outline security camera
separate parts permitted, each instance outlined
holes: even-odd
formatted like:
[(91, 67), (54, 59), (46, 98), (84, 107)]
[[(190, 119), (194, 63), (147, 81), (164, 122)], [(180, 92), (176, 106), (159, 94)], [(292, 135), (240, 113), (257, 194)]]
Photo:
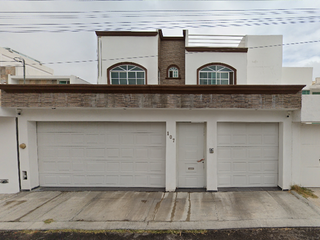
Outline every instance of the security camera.
[(291, 114), (291, 112), (287, 112), (287, 118), (289, 118)]
[(19, 117), (22, 113), (22, 109), (17, 109), (16, 111), (18, 116), (19, 114)]

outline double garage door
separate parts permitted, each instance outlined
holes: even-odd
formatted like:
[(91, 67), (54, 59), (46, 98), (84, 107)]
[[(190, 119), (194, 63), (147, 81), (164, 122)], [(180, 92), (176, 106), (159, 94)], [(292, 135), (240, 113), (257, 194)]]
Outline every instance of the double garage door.
[(38, 122), (37, 127), (40, 186), (53, 187), (65, 186), (74, 187), (165, 187), (165, 123), (106, 123), (96, 122), (92, 123), (62, 122)]
[(278, 143), (279, 139), (278, 128), (278, 123), (218, 123), (218, 187), (272, 187), (278, 185), (278, 162), (279, 150)]

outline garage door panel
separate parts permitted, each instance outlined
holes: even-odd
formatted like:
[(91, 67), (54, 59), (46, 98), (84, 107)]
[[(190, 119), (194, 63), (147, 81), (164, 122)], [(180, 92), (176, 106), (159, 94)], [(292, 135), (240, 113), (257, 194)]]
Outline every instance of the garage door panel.
[[(164, 187), (165, 183), (165, 124), (160, 123), (64, 123), (38, 123), (38, 149), (40, 184), (42, 186), (102, 186), (115, 187), (119, 186), (132, 187)], [(149, 179), (153, 179), (152, 183)]]
[(228, 172), (232, 170), (232, 167), (231, 169), (232, 163), (230, 162), (219, 162), (218, 165), (218, 171), (221, 172), (226, 171)]
[(278, 166), (278, 162), (276, 161), (264, 161), (263, 164), (263, 171), (268, 172), (268, 171), (273, 172), (277, 171)]
[(105, 164), (107, 164), (106, 171), (111, 172), (119, 172), (121, 168), (120, 169), (120, 164), (122, 163), (118, 162), (109, 162), (109, 161)]
[(75, 186), (80, 185), (82, 185), (86, 183), (86, 176), (84, 175), (74, 175), (73, 178), (73, 182)]
[(234, 185), (232, 183), (232, 177), (229, 175), (222, 175), (218, 176), (218, 185), (221, 187), (225, 187)]
[(86, 157), (89, 158), (104, 158), (105, 156), (105, 149), (103, 148), (87, 148), (86, 151)]
[(235, 159), (243, 159), (247, 158), (247, 150), (246, 148), (242, 148), (237, 147), (229, 149), (232, 151), (232, 158)]
[(266, 147), (262, 149), (262, 158), (265, 158), (278, 159), (279, 152), (278, 147)]
[(132, 148), (122, 148), (120, 151), (120, 158), (125, 158), (123, 159), (132, 158), (134, 157), (134, 149)]
[(248, 165), (248, 170), (251, 172), (258, 172), (262, 171), (262, 163), (260, 162), (249, 162)]
[(249, 148), (248, 146), (247, 150), (248, 156), (247, 154), (248, 158), (262, 158), (262, 148), (260, 147), (251, 147)]
[(233, 144), (236, 145), (245, 145), (247, 142), (247, 135), (241, 134), (234, 134), (233, 137)]
[(278, 178), (277, 174), (272, 174), (268, 175), (264, 175), (263, 177), (263, 181), (265, 185), (275, 185), (273, 186), (277, 185)]
[(252, 145), (255, 144), (253, 145), (258, 145), (262, 144), (262, 138), (261, 134), (249, 134), (248, 137), (248, 144)]
[(118, 148), (107, 148), (106, 151), (106, 157), (109, 158), (119, 158), (120, 156), (120, 149)]
[(251, 185), (255, 185), (260, 186), (258, 185), (263, 185), (262, 176), (260, 175), (249, 175), (248, 178), (248, 184)]
[(234, 162), (233, 165), (233, 172), (246, 172), (247, 170), (247, 163), (245, 162)]
[(86, 180), (87, 178), (87, 183), (92, 186), (103, 186), (105, 182), (105, 180), (104, 182), (105, 176), (101, 174), (102, 175), (95, 174), (91, 174), (93, 175), (87, 175)]
[(232, 138), (231, 134), (220, 134), (218, 140), (218, 145), (223, 146), (224, 144), (228, 145), (232, 143)]
[(233, 175), (233, 180), (232, 182), (233, 186), (239, 187), (237, 186), (243, 186), (248, 185), (247, 182), (247, 176), (245, 175), (235, 175), (237, 174)]
[(231, 148), (219, 147), (218, 146), (218, 151), (217, 153), (218, 159), (231, 159), (232, 157), (232, 150)]
[[(274, 123), (222, 123), (218, 123), (218, 130), (218, 187), (239, 187), (262, 186), (277, 186), (278, 166), (278, 124)], [(225, 141), (226, 135), (230, 136), (230, 142)], [(219, 140), (221, 137), (222, 141)]]
[(85, 162), (83, 161), (76, 161), (78, 162), (73, 162), (72, 166), (72, 170), (77, 172), (81, 171), (85, 171), (86, 167), (85, 169)]
[(278, 146), (278, 135), (272, 134), (274, 135), (265, 134), (263, 137), (264, 141), (263, 142), (264, 145), (277, 146)]
[(44, 163), (40, 164), (40, 168), (44, 171), (42, 172), (54, 172), (58, 171), (58, 166), (55, 161), (47, 161)]

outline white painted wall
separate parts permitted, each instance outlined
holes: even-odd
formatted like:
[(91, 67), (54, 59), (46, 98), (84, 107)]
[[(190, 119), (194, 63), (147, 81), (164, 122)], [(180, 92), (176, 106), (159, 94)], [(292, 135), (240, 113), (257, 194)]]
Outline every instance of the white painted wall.
[(185, 64), (185, 78), (185, 85), (193, 85), (197, 84), (197, 69), (202, 66), (206, 64), (213, 63), (223, 63), (231, 66), (237, 70), (237, 84), (246, 84), (247, 75), (246, 64), (247, 60), (246, 59), (246, 53), (232, 53), (224, 52), (220, 53), (210, 52), (190, 52), (192, 53), (186, 51)]
[(313, 68), (311, 67), (283, 67), (282, 70), (282, 76), (281, 83), (284, 84), (298, 84), (305, 85), (309, 86), (312, 85)]
[(320, 122), (320, 95), (302, 95), (302, 104), (301, 113), (300, 119), (295, 119), (296, 121), (307, 122)]
[(8, 179), (9, 182), (5, 184), (0, 183), (0, 194), (5, 193), (14, 193), (19, 192), (19, 188), (18, 165), (17, 147), (16, 136), (16, 126), (15, 117), (1, 117), (0, 120), (0, 175), (0, 179)]
[[(92, 84), (76, 76), (72, 75), (67, 76), (41, 75), (28, 75), (27, 77), (26, 75), (26, 80), (36, 80), (34, 81), (40, 80), (38, 81), (45, 80), (53, 80), (57, 83), (60, 81), (69, 81), (71, 85), (72, 84)], [(19, 82), (20, 81), (24, 80), (23, 76), (13, 76), (9, 75), (8, 78), (8, 84), (18, 84)]]
[(249, 48), (247, 55), (247, 84), (280, 84), (282, 77), (282, 35), (247, 35), (245, 38), (245, 46)]
[[(180, 122), (202, 122), (206, 123), (207, 129), (205, 149), (207, 160), (207, 190), (213, 191), (217, 190), (217, 151), (217, 136), (216, 131), (218, 122), (279, 122), (282, 126), (282, 144), (283, 148), (279, 157), (279, 169), (284, 169), (280, 174), (279, 186), (287, 190), (291, 184), (291, 143), (286, 141), (291, 139), (291, 120), (286, 117), (286, 111), (233, 110), (159, 110), (137, 109), (97, 109), (87, 110), (83, 109), (79, 110), (75, 109), (24, 109), (21, 116), (19, 116), (19, 139), (20, 143), (26, 143), (27, 148), (20, 151), (21, 171), (28, 171), (28, 180), (22, 180), (22, 189), (31, 189), (39, 185), (38, 175), (36, 142), (35, 122), (42, 121), (108, 121), (112, 122), (116, 121), (129, 122), (166, 122), (166, 129), (175, 141), (167, 137), (166, 144), (166, 191), (174, 191), (176, 187), (176, 178), (177, 174), (176, 163), (176, 143), (177, 139), (176, 124)], [(209, 148), (215, 148), (215, 154), (208, 154)]]
[(150, 85), (154, 84), (158, 84), (158, 35), (156, 36), (144, 36), (146, 37), (138, 36), (106, 36), (98, 37), (98, 84), (107, 84), (107, 69), (111, 66), (117, 63), (124, 62), (132, 62), (141, 65), (147, 69), (147, 81)]
[(299, 138), (301, 142), (300, 147), (301, 145), (300, 152), (300, 172), (299, 170), (300, 176), (300, 182), (299, 180), (300, 185), (307, 187), (320, 187), (320, 125), (316, 124), (312, 124), (308, 125), (304, 124), (301, 124), (301, 133)]

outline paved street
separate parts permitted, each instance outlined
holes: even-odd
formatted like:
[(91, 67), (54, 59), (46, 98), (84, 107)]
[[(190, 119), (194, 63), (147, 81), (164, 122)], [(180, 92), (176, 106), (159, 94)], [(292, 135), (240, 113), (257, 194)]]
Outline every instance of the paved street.
[(214, 229), (272, 227), (309, 227), (320, 226), (320, 214), (313, 207), (289, 192), (275, 191), (229, 192), (176, 192), (172, 193), (156, 192), (110, 191), (88, 191), (72, 192), (50, 191), (34, 191), (8, 195), (0, 195), (0, 230), (33, 229)]

